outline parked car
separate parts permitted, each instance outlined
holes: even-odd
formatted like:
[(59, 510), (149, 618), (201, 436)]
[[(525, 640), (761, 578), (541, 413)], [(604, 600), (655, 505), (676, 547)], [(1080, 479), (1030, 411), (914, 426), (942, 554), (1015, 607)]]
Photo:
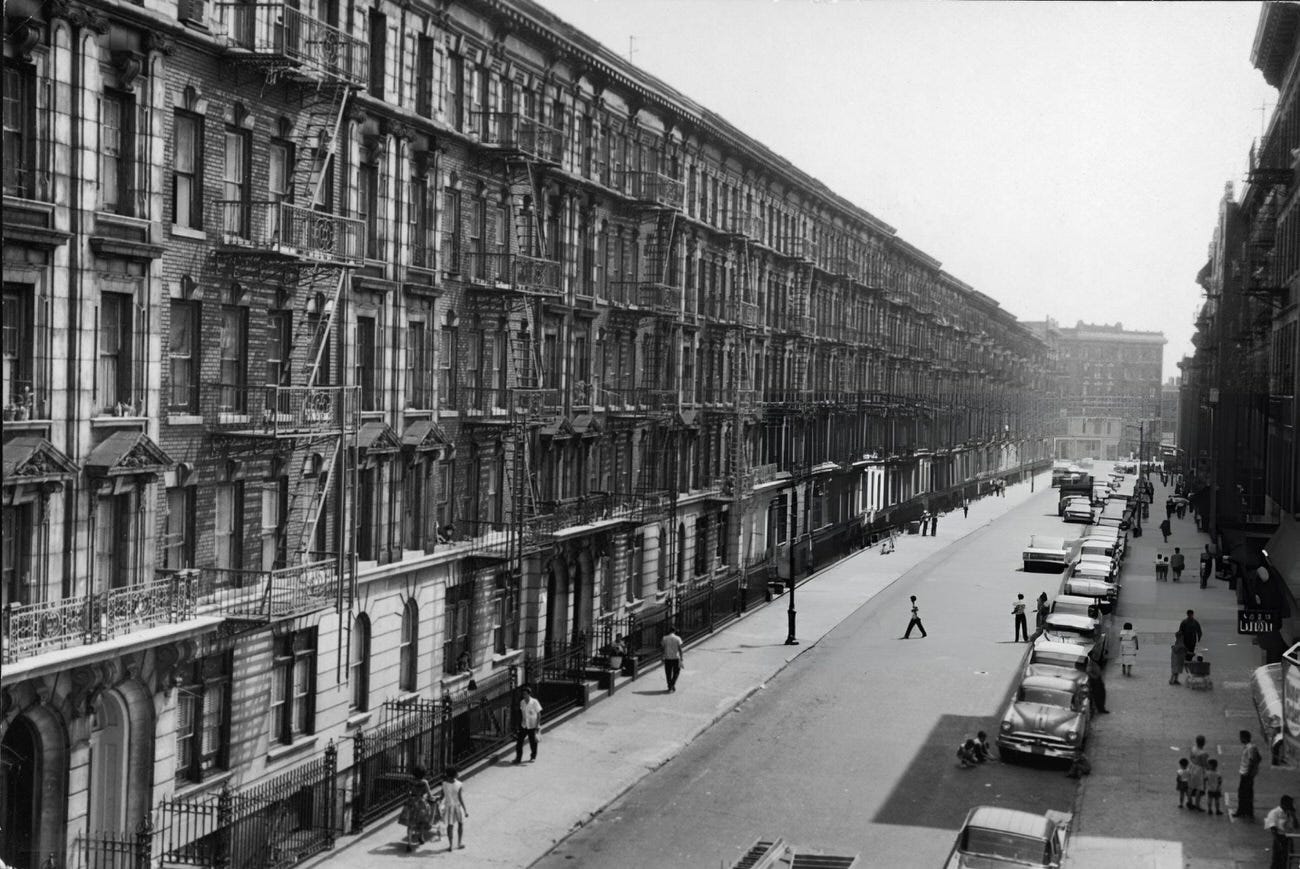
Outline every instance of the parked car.
[(1117, 565), (1111, 557), (1103, 555), (1081, 554), (1074, 559), (1073, 566), (1077, 568), (1089, 568), (1104, 572), (1107, 577), (1113, 581), (1117, 579)]
[(1095, 600), (1091, 597), (1077, 596), (1069, 594), (1061, 594), (1053, 598), (1050, 607), (1049, 614), (1054, 613), (1070, 614), (1087, 616), (1100, 624), (1103, 615)]
[(1107, 634), (1104, 628), (1086, 616), (1062, 614), (1048, 614), (1040, 641), (1053, 641), (1074, 643), (1100, 666), (1104, 664), (1107, 658)]
[(1088, 531), (1086, 536), (1080, 540), (1080, 549), (1089, 544), (1105, 543), (1111, 551), (1107, 553), (1117, 560), (1121, 560), (1125, 556), (1127, 541), (1127, 535), (1115, 528), (1093, 526)]
[(1023, 678), (1002, 717), (997, 743), (1003, 758), (1007, 759), (1019, 753), (1073, 759), (1082, 751), (1087, 739), (1091, 714), (1090, 700), (1075, 679), (1052, 675), (1036, 675)]
[(977, 806), (968, 812), (945, 865), (945, 869), (1001, 869), (1005, 867), (1041, 867), (1045, 869), (1056, 869), (1061, 865), (1068, 837), (1069, 814), (1051, 811), (1043, 815), (992, 806)]
[(1027, 658), (1023, 675), (1054, 675), (1065, 678), (1075, 678), (1079, 674), (1083, 674), (1085, 686), (1087, 676), (1101, 677), (1101, 668), (1074, 643), (1047, 641), (1040, 640), (1033, 645)]
[(1114, 609), (1117, 600), (1119, 587), (1117, 584), (1081, 576), (1070, 576), (1064, 581), (1062, 589), (1064, 594), (1092, 599), (1097, 605), (1103, 614), (1110, 614)]
[(1094, 483), (1091, 501), (1093, 506), (1103, 506), (1106, 502), (1111, 492), (1110, 486), (1106, 483)]
[(1029, 544), (1023, 552), (1022, 556), (1025, 570), (1046, 569), (1059, 572), (1066, 567), (1069, 559), (1069, 549), (1064, 537), (1032, 535)]
[(1079, 540), (1078, 556), (1098, 556), (1112, 559), (1118, 571), (1120, 559), (1122, 552), (1118, 538), (1113, 535), (1109, 538), (1090, 535)]
[(1092, 506), (1088, 499), (1083, 497), (1076, 497), (1068, 500), (1063, 507), (1062, 517), (1065, 522), (1080, 522), (1086, 524), (1092, 524), (1094, 520), (1094, 514)]

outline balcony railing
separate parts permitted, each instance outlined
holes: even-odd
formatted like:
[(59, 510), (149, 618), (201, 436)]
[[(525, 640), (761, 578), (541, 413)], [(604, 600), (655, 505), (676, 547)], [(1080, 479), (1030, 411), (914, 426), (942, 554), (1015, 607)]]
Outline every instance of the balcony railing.
[(628, 172), (627, 183), (627, 191), (632, 198), (644, 203), (678, 210), (682, 210), (684, 199), (684, 184), (680, 181), (656, 171)]
[(320, 20), (307, 15), (285, 2), (256, 3), (227, 2), (215, 4), (216, 16), (214, 31), (223, 38), (229, 48), (249, 52), (255, 56), (279, 61), (296, 67), (304, 73), (328, 76), (361, 87), (367, 84), (369, 69), (369, 48), (367, 44)]
[(258, 571), (215, 568), (201, 568), (198, 597), (199, 614), (215, 614), (246, 621), (267, 622), (311, 613), (334, 604), (341, 577), (336, 560), (330, 557), (276, 570)]
[(461, 274), (477, 289), (494, 289), (504, 292), (553, 297), (561, 295), (561, 265), (558, 261), (504, 252), (468, 252), (462, 255), (463, 264)]
[(782, 252), (790, 257), (804, 261), (811, 262), (817, 259), (819, 248), (817, 244), (809, 239), (803, 238), (790, 238), (782, 246)]
[(734, 214), (731, 218), (729, 229), (732, 235), (743, 236), (760, 242), (764, 237), (764, 225), (762, 219), (756, 216), (741, 214)]
[(4, 663), (10, 663), (39, 654), (109, 640), (135, 632), (193, 619), (196, 613), (193, 571), (182, 571), (146, 582), (92, 594), (27, 605), (11, 605), (3, 610)]
[(495, 410), (504, 410), (507, 406), (508, 389), (501, 387), (478, 387), (462, 385), (458, 387), (456, 394), (458, 410), (488, 414)]
[(223, 243), (231, 247), (249, 249), (265, 253), (339, 264), (359, 264), (364, 260), (365, 242), (365, 224), (362, 220), (318, 211), (284, 202), (221, 200)]
[(471, 117), (471, 129), (479, 135), (482, 144), (505, 149), (539, 161), (558, 164), (562, 161), (564, 139), (562, 131), (552, 126), (517, 113), (495, 112), (472, 112)]
[(285, 438), (306, 435), (338, 433), (354, 430), (356, 426), (360, 387), (320, 386), (270, 386), (244, 387), (209, 383), (204, 390), (205, 421), (210, 428), (230, 434), (240, 434), (252, 437)]

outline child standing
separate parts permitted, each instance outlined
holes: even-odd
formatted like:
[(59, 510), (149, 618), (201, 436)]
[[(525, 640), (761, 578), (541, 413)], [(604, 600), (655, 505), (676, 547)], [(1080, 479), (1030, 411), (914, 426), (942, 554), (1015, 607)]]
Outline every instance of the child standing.
[(1126, 676), (1132, 676), (1132, 668), (1135, 663), (1139, 646), (1138, 637), (1131, 622), (1125, 622), (1120, 637), (1120, 647), (1122, 672)]
[(1168, 577), (1168, 565), (1163, 554), (1158, 553), (1156, 557), (1155, 569), (1156, 581), (1167, 581)]
[(1179, 768), (1176, 775), (1176, 787), (1179, 797), (1179, 809), (1183, 808), (1188, 804), (1189, 782), (1190, 773), (1189, 768), (1189, 760), (1186, 758), (1181, 758), (1178, 763)]
[[(447, 831), (449, 852), (455, 847), (464, 848), (463, 835), (463, 823), (468, 814), (463, 797), (463, 784), (458, 778), (458, 770), (454, 767), (448, 767), (445, 772), (442, 787), (444, 814)], [(458, 835), (459, 841), (458, 846), (453, 842)], [(453, 837), (453, 829), (457, 835)]]
[(1206, 814), (1221, 815), (1222, 777), (1218, 770), (1218, 759), (1209, 759), (1208, 768), (1205, 774), (1205, 790), (1207, 799)]

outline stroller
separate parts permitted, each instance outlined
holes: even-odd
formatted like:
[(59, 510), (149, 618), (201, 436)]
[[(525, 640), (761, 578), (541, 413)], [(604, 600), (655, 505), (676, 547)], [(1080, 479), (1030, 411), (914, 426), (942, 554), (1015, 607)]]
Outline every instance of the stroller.
[(1196, 656), (1193, 660), (1187, 661), (1185, 665), (1186, 673), (1186, 683), (1190, 688), (1205, 689), (1212, 689), (1211, 668), (1210, 662), (1206, 661), (1200, 656)]

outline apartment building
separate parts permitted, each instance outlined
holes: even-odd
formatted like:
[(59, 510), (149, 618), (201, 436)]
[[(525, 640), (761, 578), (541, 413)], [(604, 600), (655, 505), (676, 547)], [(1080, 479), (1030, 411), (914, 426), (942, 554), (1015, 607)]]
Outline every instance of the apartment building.
[(379, 748), (413, 716), (442, 722), (431, 758), (469, 763), (508, 735), (512, 691), (526, 679), (548, 696), (548, 712), (581, 699), (583, 662), (616, 636), (649, 656), (667, 618), (699, 631), (756, 603), (782, 569), (801, 571), (926, 508), (944, 508), (1044, 459), (1045, 343), (887, 226), (711, 113), (529, 2), (395, 3), (15, 0), (7, 5), (4, 48), (3, 673), (0, 856), (12, 866), (101, 865), (140, 854), (179, 865), (243, 865), (271, 853), (299, 860), (392, 802), (399, 763)]

